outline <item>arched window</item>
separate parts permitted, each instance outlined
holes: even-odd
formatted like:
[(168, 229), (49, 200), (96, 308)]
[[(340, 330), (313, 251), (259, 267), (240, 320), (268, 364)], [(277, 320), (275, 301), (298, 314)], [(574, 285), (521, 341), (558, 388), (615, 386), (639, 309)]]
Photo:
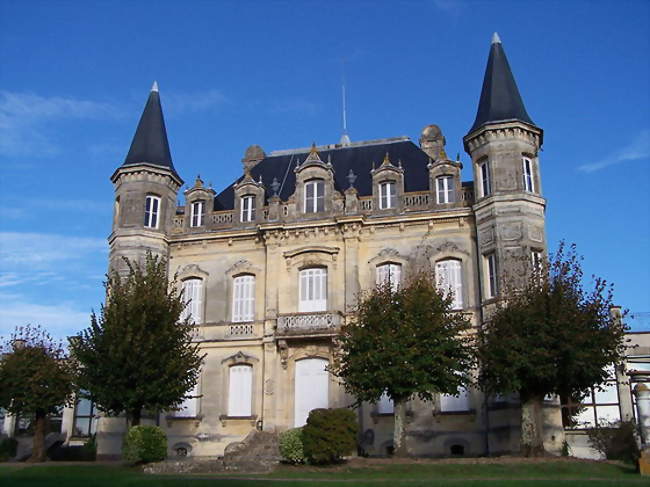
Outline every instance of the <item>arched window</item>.
[(377, 285), (380, 285), (389, 282), (391, 286), (393, 292), (397, 291), (401, 281), (401, 265), (394, 263), (386, 263), (377, 266), (376, 271), (376, 281)]
[(445, 394), (441, 394), (440, 398), (441, 412), (459, 412), (468, 411), (470, 408), (469, 397), (467, 389), (462, 386), (459, 390), (457, 395)]
[(395, 181), (386, 181), (379, 184), (379, 209), (388, 209), (396, 207), (396, 185)]
[(183, 281), (183, 298), (185, 302), (189, 302), (184, 309), (181, 315), (181, 320), (185, 320), (188, 317), (193, 324), (199, 324), (203, 322), (203, 280), (199, 278), (188, 278)]
[(240, 202), (240, 222), (253, 222), (255, 219), (255, 195), (246, 195), (241, 197)]
[(243, 364), (241, 365), (234, 365), (229, 368), (229, 382), (228, 405), (228, 416), (233, 417), (248, 417), (252, 415), (252, 371), (253, 367), (250, 365)]
[(453, 300), (452, 305), (453, 309), (463, 309), (462, 269), (461, 261), (454, 259), (449, 259), (437, 262), (435, 268), (437, 289), (444, 291), (446, 295), (450, 293), (453, 295)]
[(144, 226), (148, 228), (158, 228), (159, 217), (160, 203), (160, 197), (153, 195), (147, 195), (145, 201)]
[(299, 276), (299, 312), (314, 312), (327, 310), (327, 268), (308, 268), (300, 271)]
[(233, 294), (232, 317), (232, 322), (245, 322), (254, 321), (255, 305), (255, 275), (241, 275), (233, 278)]
[(196, 201), (191, 204), (191, 227), (199, 227), (203, 225), (204, 215), (205, 209), (205, 205), (204, 201), (200, 200), (201, 201)]
[(454, 185), (454, 180), (453, 176), (446, 175), (436, 178), (436, 186), (437, 204), (444, 204), (451, 203), (455, 201)]
[(315, 213), (324, 211), (324, 181), (320, 179), (313, 179), (305, 183), (304, 190), (304, 203), (305, 213)]

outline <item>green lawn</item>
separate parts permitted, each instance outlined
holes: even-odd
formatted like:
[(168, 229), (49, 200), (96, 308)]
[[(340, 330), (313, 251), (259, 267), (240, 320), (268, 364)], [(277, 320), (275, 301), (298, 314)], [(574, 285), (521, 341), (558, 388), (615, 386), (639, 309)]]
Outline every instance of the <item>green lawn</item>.
[(449, 486), (464, 487), (484, 485), (491, 486), (568, 486), (581, 487), (591, 486), (650, 485), (650, 478), (639, 477), (631, 468), (612, 464), (584, 462), (552, 461), (528, 463), (452, 464), (432, 463), (373, 465), (362, 467), (313, 468), (307, 467), (281, 467), (271, 474), (245, 475), (189, 475), (185, 476), (157, 475), (145, 475), (134, 469), (99, 465), (61, 465), (51, 464), (36, 466), (0, 466), (0, 487), (62, 486), (70, 487), (209, 486), (239, 487), (248, 486), (280, 487), (288, 485), (298, 487), (318, 485), (329, 486)]

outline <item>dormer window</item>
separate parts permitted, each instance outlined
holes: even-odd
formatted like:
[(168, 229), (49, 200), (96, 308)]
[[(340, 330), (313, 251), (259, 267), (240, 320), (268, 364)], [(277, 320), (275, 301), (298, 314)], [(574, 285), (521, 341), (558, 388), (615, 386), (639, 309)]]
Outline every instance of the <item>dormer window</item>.
[(443, 204), (452, 203), (455, 201), (454, 194), (454, 181), (453, 176), (446, 175), (436, 178), (436, 184), (437, 204)]
[(524, 190), (530, 192), (535, 192), (534, 183), (532, 165), (532, 161), (528, 158), (524, 157), (522, 160), (523, 172), (523, 178)]
[(255, 195), (247, 195), (241, 197), (240, 204), (240, 222), (253, 222), (255, 219)]
[(482, 194), (483, 197), (489, 196), (491, 193), (491, 188), (489, 161), (486, 161), (479, 165), (479, 169), (481, 182)]
[(324, 211), (324, 181), (319, 179), (306, 181), (304, 191), (304, 203), (305, 213), (316, 213)]
[(388, 209), (396, 207), (396, 183), (393, 181), (386, 181), (379, 184), (379, 209)]
[(158, 228), (159, 213), (160, 205), (160, 197), (152, 195), (147, 195), (145, 202), (144, 227), (149, 228)]
[(204, 201), (197, 201), (192, 203), (191, 208), (191, 227), (199, 227), (203, 225), (205, 204)]

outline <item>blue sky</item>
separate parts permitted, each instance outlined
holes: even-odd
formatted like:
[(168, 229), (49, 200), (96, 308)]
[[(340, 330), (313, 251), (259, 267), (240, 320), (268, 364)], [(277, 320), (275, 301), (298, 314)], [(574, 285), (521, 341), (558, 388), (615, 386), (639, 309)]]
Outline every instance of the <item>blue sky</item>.
[(220, 191), (242, 172), (240, 160), (248, 144), (260, 144), (266, 151), (336, 142), (340, 135), (340, 88), (342, 59), (346, 63), (350, 136), (355, 140), (407, 135), (416, 141), (423, 126), (436, 122), (446, 134), (448, 154), (462, 153), (464, 180), (471, 176), (461, 141), (474, 119), (492, 31), (499, 32), (529, 114), (546, 132), (541, 160), (544, 195), (548, 198), (547, 237), (552, 250), (560, 239), (577, 243), (587, 276), (594, 273), (615, 283), (615, 302), (635, 312), (650, 312), (650, 204), (649, 1), (615, 2), (466, 2), (451, 0), (363, 2), (70, 1), (48, 2), (0, 0), (0, 305), (0, 336), (25, 322), (40, 323), (60, 337), (88, 326), (88, 313), (102, 302), (113, 192), (109, 177), (125, 156), (153, 80), (158, 80), (175, 167), (188, 183), (198, 174)]

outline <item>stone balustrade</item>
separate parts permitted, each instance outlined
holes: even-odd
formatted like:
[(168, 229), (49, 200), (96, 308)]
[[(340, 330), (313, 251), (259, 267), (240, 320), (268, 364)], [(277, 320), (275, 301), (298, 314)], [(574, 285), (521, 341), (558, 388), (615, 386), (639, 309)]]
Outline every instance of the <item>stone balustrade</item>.
[(337, 312), (315, 312), (313, 313), (296, 313), (279, 315), (277, 321), (277, 327), (276, 334), (281, 336), (290, 335), (332, 334), (337, 333), (342, 322), (342, 315)]

